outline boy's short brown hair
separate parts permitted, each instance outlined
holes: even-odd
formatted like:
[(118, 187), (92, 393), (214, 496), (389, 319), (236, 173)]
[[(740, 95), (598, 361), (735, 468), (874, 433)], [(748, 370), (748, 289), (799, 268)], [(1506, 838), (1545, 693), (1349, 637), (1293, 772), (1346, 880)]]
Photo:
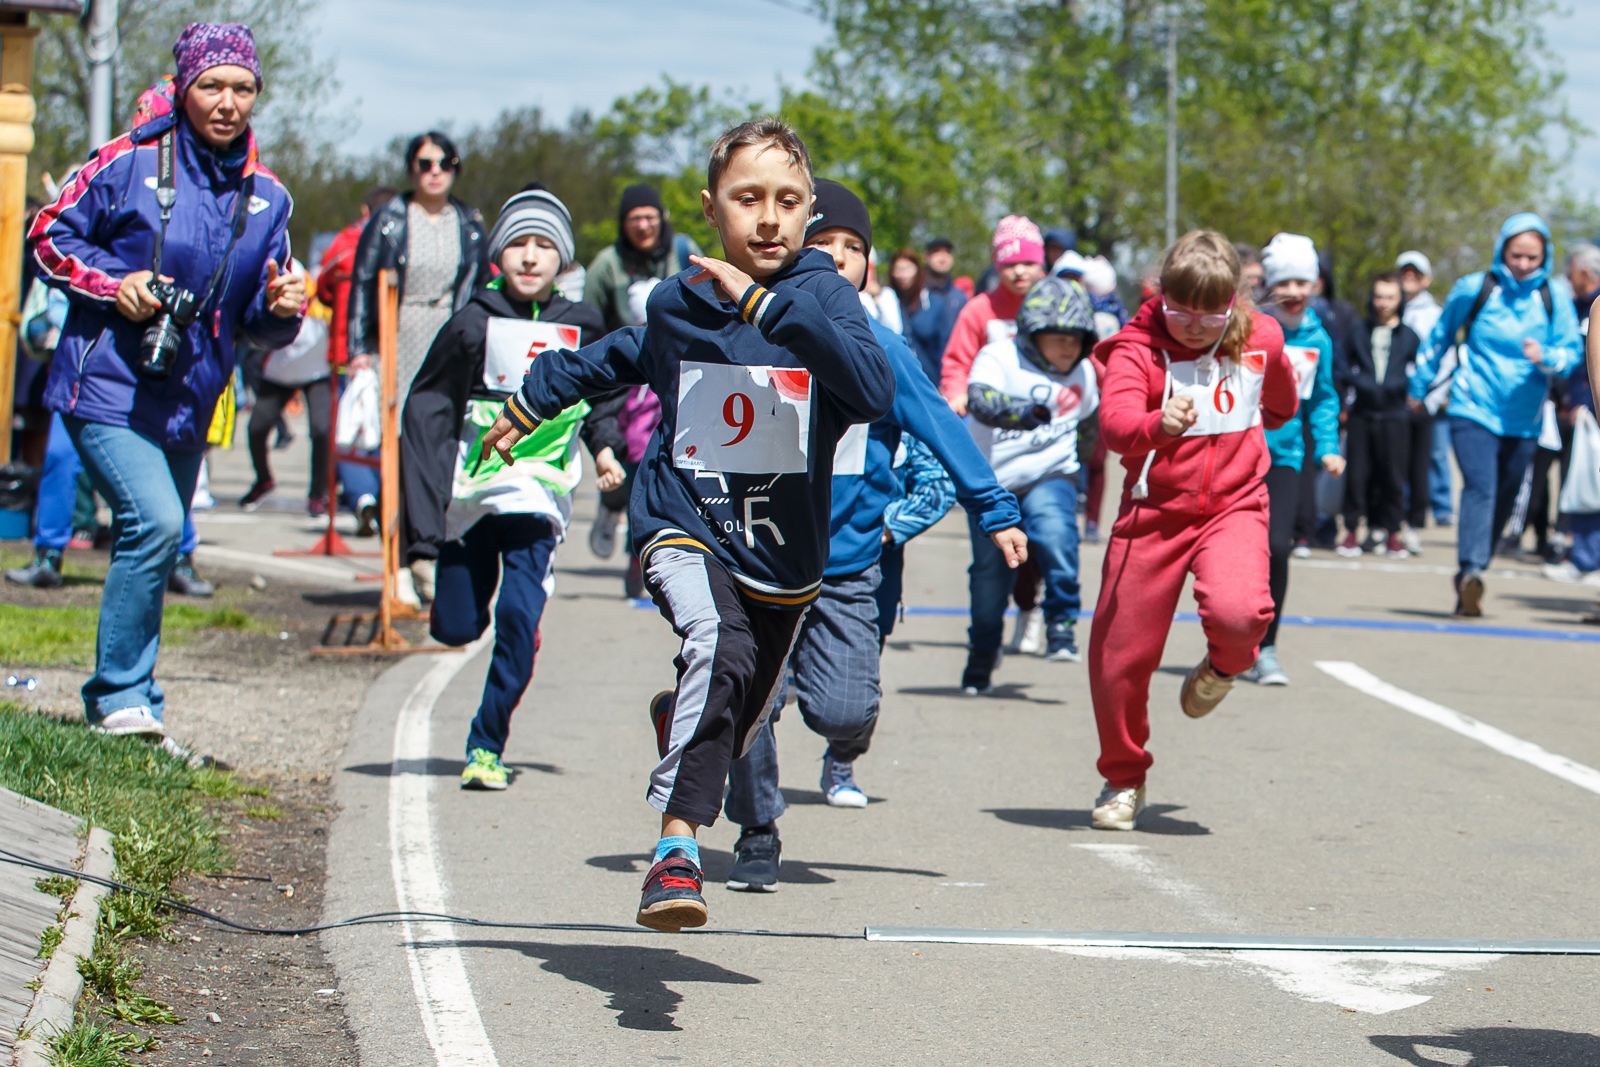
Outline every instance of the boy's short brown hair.
[(724, 132), (713, 145), (710, 151), (707, 175), (709, 192), (714, 193), (735, 152), (743, 147), (773, 146), (786, 153), (791, 164), (800, 168), (805, 174), (809, 186), (813, 181), (812, 165), (807, 148), (793, 128), (781, 119), (773, 115), (742, 123)]

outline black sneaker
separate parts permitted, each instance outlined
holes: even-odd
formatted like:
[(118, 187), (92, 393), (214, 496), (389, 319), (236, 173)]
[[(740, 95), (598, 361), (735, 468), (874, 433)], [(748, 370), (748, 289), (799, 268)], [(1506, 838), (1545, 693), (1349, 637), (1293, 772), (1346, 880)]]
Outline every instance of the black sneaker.
[(263, 500), (275, 490), (275, 480), (269, 478), (256, 481), (240, 500), (239, 505), (242, 510), (249, 512), (255, 511)]
[(962, 676), (961, 685), (964, 694), (969, 696), (986, 695), (993, 692), (992, 674), (999, 661), (999, 652), (981, 652), (973, 650), (969, 652), (968, 660)]
[(725, 885), (730, 891), (775, 893), (778, 889), (780, 866), (781, 842), (773, 827), (747, 827), (741, 834), (735, 846), (735, 857)]
[(1075, 639), (1075, 631), (1073, 622), (1064, 620), (1048, 624), (1047, 633), (1047, 649), (1044, 658), (1049, 661), (1078, 663), (1083, 661)]
[(1484, 593), (1484, 583), (1480, 572), (1473, 571), (1461, 576), (1457, 584), (1458, 599), (1454, 614), (1459, 617), (1476, 618), (1482, 615), (1482, 600)]
[(168, 588), (172, 593), (197, 598), (210, 598), (216, 592), (213, 584), (201, 578), (195, 571), (192, 554), (183, 554), (179, 559), (169, 575)]
[(707, 908), (702, 895), (703, 875), (698, 865), (682, 849), (675, 849), (651, 868), (645, 880), (636, 921), (639, 925), (665, 932), (675, 933), (686, 927), (701, 927), (707, 922)]
[(24, 567), (11, 569), (5, 572), (6, 580), (16, 584), (43, 589), (52, 589), (60, 587), (64, 581), (61, 570), (61, 551), (53, 549), (42, 549), (37, 551), (35, 558), (30, 564)]

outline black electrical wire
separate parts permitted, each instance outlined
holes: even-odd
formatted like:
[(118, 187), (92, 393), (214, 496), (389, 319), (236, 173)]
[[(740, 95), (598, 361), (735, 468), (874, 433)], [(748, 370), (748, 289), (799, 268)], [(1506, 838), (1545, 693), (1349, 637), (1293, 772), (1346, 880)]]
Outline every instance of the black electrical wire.
[[(642, 927), (594, 923), (519, 922), (487, 920), (432, 912), (400, 911), (370, 913), (328, 923), (296, 928), (263, 927), (234, 921), (217, 914), (154, 891), (34, 859), (0, 848), (0, 861), (151, 898), (167, 908), (204, 919), (238, 932), (271, 936), (298, 936), (351, 927), (412, 922), (440, 922), (476, 928), (578, 932), (637, 933)], [(746, 929), (688, 929), (681, 932), (710, 935), (826, 940), (861, 940), (864, 934)]]

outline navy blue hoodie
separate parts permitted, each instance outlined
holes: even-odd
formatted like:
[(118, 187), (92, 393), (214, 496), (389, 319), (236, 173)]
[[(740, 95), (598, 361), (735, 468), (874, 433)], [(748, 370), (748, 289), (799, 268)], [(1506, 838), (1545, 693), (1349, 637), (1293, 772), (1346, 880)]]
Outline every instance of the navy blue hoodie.
[[(577, 402), (629, 386), (648, 385), (661, 401), (662, 419), (635, 481), (629, 520), (635, 549), (643, 559), (656, 544), (702, 549), (728, 566), (749, 598), (765, 605), (800, 609), (815, 597), (828, 559), (832, 469), (836, 444), (850, 424), (875, 421), (890, 411), (896, 379), (852, 285), (838, 274), (831, 255), (806, 248), (791, 265), (732, 301), (719, 298), (710, 279), (691, 286), (689, 270), (657, 285), (647, 302), (647, 326), (621, 329), (585, 349), (545, 352), (534, 359), (520, 391), (507, 404), (507, 416), (521, 424), (556, 415)], [(751, 469), (752, 448), (769, 468)], [(688, 408), (680, 424), (680, 398)]]

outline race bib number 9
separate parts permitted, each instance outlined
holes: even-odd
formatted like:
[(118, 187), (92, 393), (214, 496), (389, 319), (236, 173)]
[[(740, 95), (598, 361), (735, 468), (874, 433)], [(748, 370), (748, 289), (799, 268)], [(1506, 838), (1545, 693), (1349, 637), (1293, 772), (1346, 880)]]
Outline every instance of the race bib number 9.
[(1305, 346), (1284, 345), (1283, 350), (1295, 374), (1299, 398), (1303, 401), (1309, 400), (1314, 390), (1317, 366), (1320, 356), (1319, 350), (1313, 347)]
[(579, 326), (495, 317), (488, 320), (483, 378), (484, 387), (497, 393), (511, 393), (519, 388), (532, 360), (543, 350), (564, 348), (575, 349), (580, 347), (581, 332)]
[(1218, 359), (1209, 356), (1190, 362), (1177, 362), (1170, 365), (1174, 396), (1183, 395), (1190, 397), (1198, 417), (1195, 425), (1186, 432), (1186, 437), (1209, 436), (1244, 431), (1260, 423), (1260, 403), (1264, 378), (1265, 354), (1261, 352), (1245, 352), (1238, 363), (1228, 358)]
[(794, 369), (685, 362), (680, 367), (677, 426), (673, 447), (675, 468), (721, 473), (758, 474), (804, 473), (808, 468), (812, 381), (808, 370)]

